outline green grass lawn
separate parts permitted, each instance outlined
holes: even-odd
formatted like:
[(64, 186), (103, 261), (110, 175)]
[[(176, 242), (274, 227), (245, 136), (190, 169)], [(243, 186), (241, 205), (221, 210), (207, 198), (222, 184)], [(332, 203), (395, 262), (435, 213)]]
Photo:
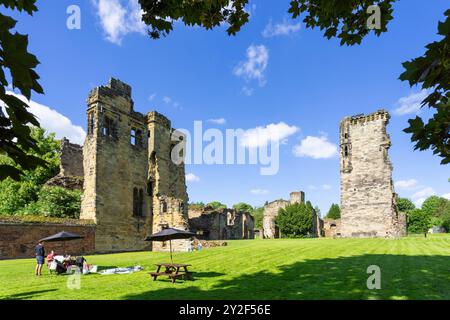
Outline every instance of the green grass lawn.
[[(195, 273), (195, 281), (178, 282), (174, 285), (166, 278), (153, 282), (147, 273), (155, 270), (154, 263), (168, 261), (168, 253), (146, 252), (91, 256), (87, 257), (88, 262), (103, 267), (125, 267), (133, 265), (142, 265), (146, 271), (125, 275), (102, 275), (94, 274), (82, 276), (80, 290), (71, 290), (66, 287), (67, 276), (48, 275), (47, 269), (42, 277), (34, 276), (35, 259), (0, 261), (0, 299), (450, 299), (450, 235), (437, 235), (426, 239), (422, 237), (410, 237), (397, 240), (371, 239), (326, 239), (230, 241), (228, 247), (205, 250), (201, 252), (174, 254), (175, 262), (192, 264), (192, 269)], [(371, 265), (378, 265), (382, 272), (382, 290), (367, 290), (367, 268)]]

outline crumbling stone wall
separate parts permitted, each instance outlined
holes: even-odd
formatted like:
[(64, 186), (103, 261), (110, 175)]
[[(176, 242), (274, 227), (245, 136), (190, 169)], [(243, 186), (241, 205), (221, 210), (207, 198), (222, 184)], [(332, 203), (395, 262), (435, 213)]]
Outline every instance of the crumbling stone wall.
[(290, 202), (282, 199), (276, 200), (270, 203), (268, 203), (264, 206), (263, 223), (263, 228), (264, 238), (272, 239), (279, 238), (281, 236), (278, 228), (275, 223), (275, 219), (278, 215), (280, 209), (283, 209), (290, 204)]
[(34, 248), (37, 244), (38, 240), (62, 231), (70, 232), (82, 235), (83, 239), (65, 242), (49, 242), (44, 244), (47, 253), (53, 250), (58, 254), (63, 254), (64, 249), (67, 254), (74, 255), (82, 255), (93, 254), (95, 251), (95, 226), (83, 226), (66, 224), (36, 223), (12, 223), (0, 222), (0, 259), (35, 258)]
[(341, 233), (343, 237), (383, 237), (392, 238), (401, 236), (405, 230), (397, 211), (395, 201), (396, 197), (392, 179), (392, 165), (389, 158), (388, 151), (391, 145), (390, 138), (386, 131), (390, 118), (389, 113), (384, 110), (380, 110), (367, 116), (360, 115), (343, 119), (340, 126), (341, 168)]
[[(84, 179), (84, 189), (80, 219), (91, 219), (97, 222), (96, 237), (96, 251), (104, 252), (146, 250), (151, 249), (151, 244), (144, 241), (147, 236), (166, 227), (187, 228), (187, 206), (188, 198), (185, 185), (184, 164), (176, 165), (171, 161), (172, 137), (173, 130), (168, 119), (154, 111), (144, 115), (135, 111), (130, 86), (116, 79), (111, 79), (108, 85), (95, 88), (89, 95), (87, 115), (88, 123), (87, 135), (83, 149)], [(188, 245), (183, 241), (174, 243), (175, 249), (186, 250)], [(153, 250), (166, 250), (166, 244), (154, 243)]]
[(84, 174), (83, 163), (83, 153), (82, 146), (75, 144), (70, 143), (69, 139), (63, 138), (61, 141), (60, 166), (60, 171), (58, 175), (46, 182), (46, 185), (51, 186), (55, 186), (62, 187), (68, 189), (75, 190), (82, 190), (83, 186), (83, 178)]
[(340, 237), (341, 235), (341, 220), (339, 219), (325, 219), (324, 222), (324, 226), (323, 228), (324, 232), (324, 236), (328, 238), (333, 238)]
[(254, 239), (254, 218), (249, 213), (243, 212), (239, 212), (233, 209), (215, 210), (211, 208), (206, 208), (203, 210), (189, 210), (189, 226), (191, 231), (197, 233), (197, 238), (204, 240), (229, 240), (250, 239)]

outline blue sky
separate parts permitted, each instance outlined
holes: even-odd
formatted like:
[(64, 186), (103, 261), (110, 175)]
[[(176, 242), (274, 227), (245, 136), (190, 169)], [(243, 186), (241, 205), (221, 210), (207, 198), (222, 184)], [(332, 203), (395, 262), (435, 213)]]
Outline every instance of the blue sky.
[[(157, 110), (170, 118), (175, 127), (192, 129), (194, 120), (204, 121), (205, 128), (212, 127), (222, 130), (230, 128), (249, 130), (260, 127), (266, 132), (270, 125), (283, 139), (280, 151), (280, 172), (273, 176), (260, 176), (259, 166), (188, 165), (187, 171), (192, 179), (187, 186), (191, 201), (221, 201), (229, 205), (242, 201), (261, 206), (265, 201), (288, 197), (290, 191), (305, 190), (307, 198), (326, 212), (332, 203), (339, 203), (339, 161), (332, 148), (338, 144), (339, 122), (345, 116), (376, 111), (382, 107), (392, 112), (392, 118), (388, 129), (392, 139), (391, 159), (393, 163), (396, 191), (402, 196), (411, 197), (419, 204), (425, 196), (433, 194), (450, 196), (449, 171), (431, 152), (415, 152), (408, 135), (402, 132), (410, 118), (415, 116), (417, 103), (422, 95), (419, 88), (409, 88), (408, 84), (397, 80), (403, 69), (400, 63), (423, 54), (425, 45), (437, 38), (437, 25), (448, 5), (448, 0), (435, 0), (426, 4), (418, 0), (399, 1), (395, 6), (394, 19), (389, 26), (389, 32), (379, 37), (369, 36), (360, 47), (340, 47), (337, 40), (326, 40), (320, 32), (306, 29), (300, 21), (292, 21), (287, 14), (289, 1), (252, 1), (249, 7), (251, 20), (236, 37), (228, 37), (223, 26), (210, 32), (199, 28), (189, 28), (177, 22), (172, 34), (160, 40), (150, 40), (133, 14), (133, 0), (85, 0), (41, 1), (37, 2), (40, 10), (32, 18), (19, 14), (17, 30), (30, 35), (30, 51), (37, 55), (41, 63), (38, 69), (46, 95), (33, 95), (34, 109), (47, 129), (80, 141), (83, 135), (87, 94), (95, 86), (105, 84), (112, 75), (132, 85), (136, 110), (143, 112)], [(81, 8), (81, 30), (70, 30), (66, 27), (67, 7), (74, 4)], [(224, 119), (218, 123), (206, 122), (211, 119)], [(424, 109), (421, 114), (426, 117), (428, 112)]]

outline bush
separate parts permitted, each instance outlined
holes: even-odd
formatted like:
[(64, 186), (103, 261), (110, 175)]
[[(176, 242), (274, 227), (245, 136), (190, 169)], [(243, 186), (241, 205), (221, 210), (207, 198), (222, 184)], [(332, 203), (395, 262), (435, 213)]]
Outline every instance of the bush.
[(6, 179), (0, 183), (0, 214), (8, 215), (12, 215), (16, 214), (26, 206), (31, 203), (37, 200), (39, 188), (34, 183), (26, 181), (24, 182), (20, 182), (14, 181), (10, 179)]
[(289, 205), (285, 208), (279, 210), (279, 213), (275, 220), (276, 225), (278, 226), (283, 237), (292, 238), (300, 238), (307, 237), (310, 233), (313, 226), (313, 219), (314, 209), (309, 203), (305, 204), (294, 203), (296, 204)]
[(80, 214), (81, 204), (81, 191), (75, 190), (69, 190), (64, 188), (44, 186), (39, 193), (39, 198), (37, 202), (26, 206), (22, 212), (24, 214), (44, 215), (48, 217), (71, 218), (78, 219)]
[(428, 231), (432, 226), (432, 217), (430, 214), (423, 210), (419, 209), (415, 209), (408, 212), (408, 232), (414, 234), (422, 234), (427, 235)]

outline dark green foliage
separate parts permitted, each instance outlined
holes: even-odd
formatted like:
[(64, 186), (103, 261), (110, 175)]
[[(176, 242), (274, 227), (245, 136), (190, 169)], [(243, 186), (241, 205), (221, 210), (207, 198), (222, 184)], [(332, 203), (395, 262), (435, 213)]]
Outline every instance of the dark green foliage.
[(432, 216), (426, 212), (420, 209), (416, 209), (409, 211), (407, 215), (408, 217), (408, 232), (412, 234), (422, 234), (427, 235), (429, 229), (433, 226), (432, 223)]
[(326, 218), (331, 219), (332, 219), (336, 220), (341, 218), (341, 212), (340, 208), (338, 204), (332, 204), (327, 214)]
[(208, 207), (210, 207), (216, 210), (226, 209), (227, 207), (227, 205), (223, 204), (222, 203), (218, 201), (213, 201), (215, 202), (211, 202), (206, 205)]
[(413, 202), (409, 199), (405, 198), (398, 198), (397, 201), (397, 208), (399, 212), (406, 213), (410, 211), (415, 209), (416, 207)]
[(411, 86), (421, 85), (423, 89), (428, 89), (432, 91), (430, 95), (422, 102), (422, 105), (435, 109), (436, 113), (426, 123), (418, 116), (414, 119), (409, 120), (410, 127), (403, 131), (413, 134), (411, 139), (415, 144), (415, 149), (423, 150), (432, 149), (433, 153), (443, 158), (442, 164), (446, 164), (450, 163), (450, 57), (450, 9), (445, 12), (447, 19), (443, 22), (439, 22), (438, 29), (438, 34), (444, 37), (440, 41), (436, 41), (426, 46), (427, 50), (423, 56), (414, 59), (403, 64), (406, 71), (399, 77), (402, 81), (408, 81)]
[(173, 29), (173, 25), (176, 20), (182, 21), (185, 25), (192, 26), (199, 26), (209, 30), (219, 26), (224, 23), (228, 24), (227, 31), (229, 35), (235, 35), (248, 20), (249, 15), (244, 9), (249, 0), (236, 0), (231, 2), (228, 0), (204, 0), (200, 1), (192, 0), (188, 1), (172, 0), (138, 0), (144, 12), (142, 19), (150, 28), (149, 33), (151, 37), (156, 39), (169, 34)]
[(310, 233), (313, 226), (313, 218), (314, 210), (311, 204), (300, 204), (297, 203), (289, 205), (284, 209), (280, 209), (278, 215), (275, 220), (276, 225), (278, 226), (283, 237), (290, 238), (300, 238), (307, 237)]
[[(43, 90), (37, 81), (39, 77), (34, 70), (39, 63), (36, 57), (28, 52), (28, 36), (12, 32), (16, 25), (17, 21), (0, 13), (0, 58), (1, 62), (0, 75), (0, 100), (5, 104), (6, 116), (0, 108), (0, 154), (4, 154), (12, 160), (13, 164), (0, 163), (0, 180), (10, 177), (18, 181), (23, 170), (34, 169), (39, 166), (45, 166), (46, 162), (27, 151), (38, 149), (36, 141), (31, 136), (31, 130), (29, 124), (39, 126), (39, 121), (27, 110), (29, 105), (16, 97), (5, 92), (8, 85), (18, 89), (30, 101), (32, 91), (43, 94)], [(31, 15), (38, 9), (35, 5), (36, 0), (0, 0), (0, 5), (13, 10), (24, 11)], [(11, 76), (11, 84), (8, 80), (7, 74)]]
[[(312, 29), (317, 28), (324, 31), (324, 36), (329, 39), (333, 37), (339, 38), (341, 45), (351, 45), (360, 44), (363, 38), (372, 32), (378, 36), (387, 31), (387, 25), (393, 18), (392, 14), (393, 10), (392, 5), (397, 0), (296, 0), (292, 0), (289, 12), (294, 20), (304, 14), (303, 21), (307, 27)], [(378, 5), (381, 12), (381, 28), (372, 30), (367, 28), (367, 22), (372, 14), (367, 9), (372, 5)]]

